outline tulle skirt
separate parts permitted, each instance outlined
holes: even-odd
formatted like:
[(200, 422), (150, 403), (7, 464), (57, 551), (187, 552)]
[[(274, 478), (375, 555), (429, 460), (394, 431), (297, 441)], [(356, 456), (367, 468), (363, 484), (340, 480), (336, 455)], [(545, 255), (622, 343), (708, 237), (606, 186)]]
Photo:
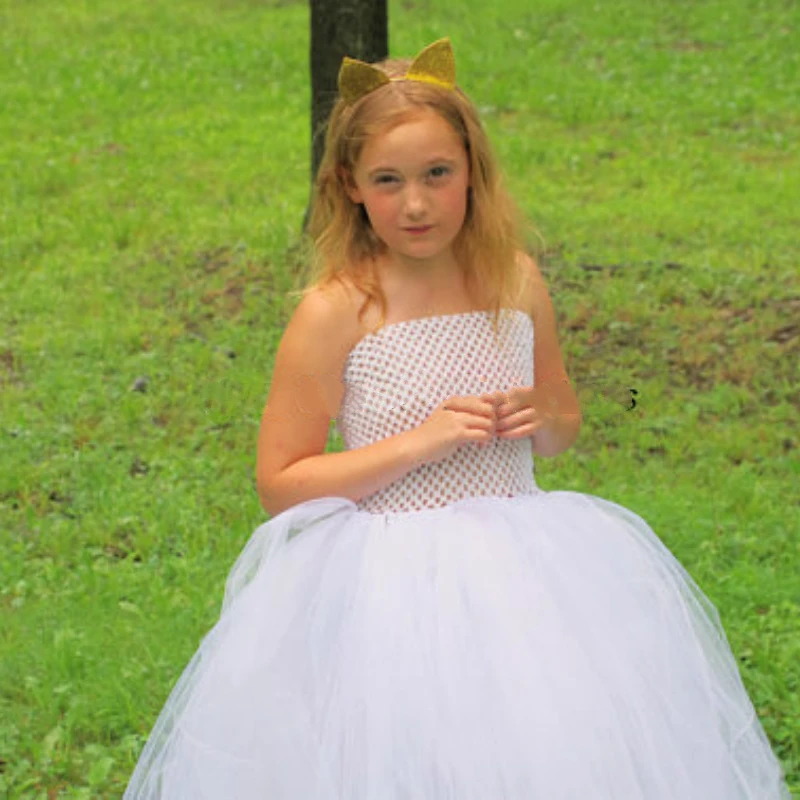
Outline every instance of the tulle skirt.
[(542, 492), (510, 498), (469, 498), (441, 508), (383, 515), (366, 513), (346, 498), (326, 497), (297, 505), (257, 528), (229, 576), (220, 620), (206, 637), (173, 690), (146, 745), (124, 797), (200, 800), (783, 800), (792, 797), (744, 686), (715, 608), (647, 524), (637, 515), (613, 502), (575, 492)]

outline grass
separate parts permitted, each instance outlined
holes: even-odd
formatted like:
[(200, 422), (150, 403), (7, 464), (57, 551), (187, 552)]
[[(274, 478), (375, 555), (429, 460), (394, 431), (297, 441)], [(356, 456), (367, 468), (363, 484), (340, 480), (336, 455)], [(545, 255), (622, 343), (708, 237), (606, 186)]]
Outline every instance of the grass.
[[(277, 342), (290, 311), (285, 296), (298, 266), (298, 230), (308, 193), (308, 12), (305, 4), (232, 0), (174, 0), (170, 2), (0, 1), (0, 293), (0, 488), (2, 636), (0, 667), (0, 790), (13, 798), (118, 797), (170, 687), (219, 612), (224, 577), (262, 514), (253, 490), (254, 442)], [(467, 0), (458, 5), (411, 1), (390, 5), (392, 51), (411, 54), (442, 34), (453, 38), (461, 82), (478, 104), (532, 232), (558, 310), (562, 347), (583, 401), (586, 424), (577, 445), (558, 459), (537, 461), (539, 485), (600, 494), (645, 516), (718, 608), (751, 696), (794, 790), (800, 789), (800, 671), (797, 500), (798, 207), (798, 94), (797, 11), (793, 2), (600, 2), (508, 0), (498, 7)]]

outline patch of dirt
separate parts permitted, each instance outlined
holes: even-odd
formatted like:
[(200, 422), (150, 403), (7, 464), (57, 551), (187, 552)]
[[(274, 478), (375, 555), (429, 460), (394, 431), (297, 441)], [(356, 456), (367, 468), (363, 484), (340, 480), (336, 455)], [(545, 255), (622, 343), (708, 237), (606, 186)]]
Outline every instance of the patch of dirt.
[[(582, 293), (595, 275), (614, 276), (624, 265), (584, 263), (577, 266), (587, 279), (575, 281), (576, 268), (565, 267), (564, 271), (553, 270), (553, 283), (560, 289), (576, 289), (580, 298), (571, 309), (557, 313), (559, 330), (575, 335), (571, 344), (578, 362), (590, 359), (602, 373), (604, 361), (608, 367), (638, 351), (648, 354), (647, 363), (653, 364), (653, 348), (665, 347), (656, 360), (669, 372), (677, 386), (704, 392), (722, 383), (751, 389), (758, 405), (775, 405), (792, 397), (777, 387), (793, 384), (792, 364), (797, 362), (800, 340), (800, 297), (764, 298), (746, 306), (746, 292), (736, 296), (735, 301), (720, 287), (702, 290), (693, 296), (676, 294), (667, 298), (662, 305), (667, 319), (674, 323), (675, 331), (668, 341), (660, 342), (647, 336), (647, 324), (636, 324), (624, 310), (614, 313), (614, 320), (595, 328), (599, 307), (591, 297), (583, 298)], [(629, 266), (631, 270), (644, 266), (681, 270), (685, 266), (677, 262), (649, 263)], [(775, 384), (776, 391), (767, 391), (766, 383)]]
[(10, 348), (0, 349), (0, 388), (4, 385), (19, 384), (21, 380), (22, 365), (19, 356)]

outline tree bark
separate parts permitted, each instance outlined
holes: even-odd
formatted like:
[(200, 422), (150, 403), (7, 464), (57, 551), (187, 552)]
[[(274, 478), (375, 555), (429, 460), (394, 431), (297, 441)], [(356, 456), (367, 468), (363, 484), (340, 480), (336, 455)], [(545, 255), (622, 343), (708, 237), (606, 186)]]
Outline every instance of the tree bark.
[(310, 56), (312, 97), (311, 119), (312, 141), (311, 164), (311, 184), (313, 185), (323, 153), (326, 124), (337, 94), (337, 78), (342, 59), (345, 55), (368, 62), (375, 62), (388, 58), (388, 17), (386, 0), (310, 0), (311, 22)]

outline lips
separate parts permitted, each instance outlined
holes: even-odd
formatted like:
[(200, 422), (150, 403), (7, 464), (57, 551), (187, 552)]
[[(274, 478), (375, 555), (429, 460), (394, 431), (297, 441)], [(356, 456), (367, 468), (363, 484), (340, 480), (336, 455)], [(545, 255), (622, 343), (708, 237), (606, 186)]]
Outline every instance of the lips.
[(404, 228), (405, 232), (414, 235), (420, 235), (425, 233), (432, 229), (433, 226), (429, 225), (425, 226), (410, 227)]

